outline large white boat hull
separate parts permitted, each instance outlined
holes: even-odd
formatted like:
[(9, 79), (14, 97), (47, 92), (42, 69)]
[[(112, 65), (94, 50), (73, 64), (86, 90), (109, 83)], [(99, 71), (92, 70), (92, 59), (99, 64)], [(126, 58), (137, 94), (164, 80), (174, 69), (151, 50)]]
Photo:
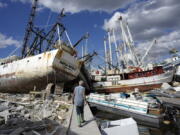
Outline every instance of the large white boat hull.
[(44, 53), (29, 57), (9, 63), (1, 65), (0, 66), (0, 92), (27, 92), (33, 90), (36, 86), (36, 89), (41, 90), (45, 88), (48, 83), (51, 83), (64, 82), (72, 80), (76, 78), (80, 72), (80, 68), (81, 64), (76, 60), (77, 59), (65, 51), (61, 49), (57, 49), (48, 52), (44, 52)]

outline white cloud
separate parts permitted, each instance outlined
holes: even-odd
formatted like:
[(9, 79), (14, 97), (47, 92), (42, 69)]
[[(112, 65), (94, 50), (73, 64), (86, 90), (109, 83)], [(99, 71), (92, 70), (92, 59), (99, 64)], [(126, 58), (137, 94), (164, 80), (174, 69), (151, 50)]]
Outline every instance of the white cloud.
[[(152, 40), (156, 38), (158, 42), (157, 45), (154, 46), (150, 52), (148, 59), (150, 60), (154, 60), (158, 57), (164, 57), (169, 55), (169, 49), (176, 48), (180, 51), (179, 43), (180, 45), (180, 37), (179, 39), (180, 31), (180, 18), (178, 17), (180, 14), (180, 1), (178, 0), (152, 0), (148, 1), (144, 1), (136, 3), (130, 7), (127, 11), (123, 12), (124, 13), (117, 12), (110, 18), (106, 21), (105, 22), (103, 28), (106, 29), (109, 27), (112, 28), (112, 27), (119, 31), (120, 27), (121, 26), (117, 22), (117, 21), (120, 15), (124, 17), (123, 18), (127, 19), (132, 35), (136, 43), (137, 42), (138, 43), (137, 47), (139, 51), (142, 55), (151, 43), (153, 41)], [(116, 36), (119, 36), (119, 32), (118, 35)]]
[[(168, 57), (170, 55), (169, 52), (171, 49), (175, 48), (179, 50), (180, 50), (180, 45), (179, 47), (180, 41), (180, 30), (176, 31), (170, 33), (166, 35), (164, 35), (156, 39), (157, 41), (156, 45), (155, 43), (154, 45), (149, 52), (149, 53), (145, 60), (148, 61), (157, 61), (157, 59), (162, 60), (162, 58), (163, 56)], [(145, 52), (149, 46), (152, 42), (153, 41), (149, 41), (139, 44), (136, 50), (138, 50), (136, 51), (142, 55), (140, 56), (144, 55)]]
[(166, 29), (173, 29), (180, 28), (180, 18), (178, 17), (180, 14), (180, 1), (178, 0), (170, 0), (172, 1), (166, 0), (150, 0), (152, 1), (148, 1), (137, 3), (131, 6), (127, 11), (123, 13), (117, 12), (109, 19), (107, 23), (104, 24), (104, 28), (108, 23), (108, 26), (114, 26), (117, 28), (119, 27), (118, 23), (115, 23), (119, 16), (120, 15), (127, 19), (128, 22), (134, 36), (136, 40), (146, 40), (150, 38), (152, 39), (158, 36), (162, 36), (165, 32), (166, 34)]
[(5, 3), (0, 2), (0, 8), (8, 7), (7, 6), (7, 4)]
[(12, 37), (7, 37), (7, 36), (2, 34), (1, 32), (0, 34), (0, 48), (6, 48), (8, 46), (13, 46), (11, 45), (17, 46), (17, 47), (21, 45), (21, 42), (16, 40)]
[(120, 25), (119, 21), (118, 20), (120, 17), (121, 15), (123, 18), (127, 18), (127, 15), (119, 12), (115, 12), (113, 16), (108, 20), (105, 20), (104, 22), (104, 26), (103, 27), (106, 31), (109, 27), (110, 29), (114, 28), (115, 29), (119, 27)]
[[(82, 11), (86, 11), (84, 10), (91, 11), (100, 11), (111, 12), (124, 7), (131, 2), (135, 0), (39, 0), (40, 4), (47, 8), (51, 9), (53, 12), (57, 12), (59, 13), (62, 8), (64, 8), (66, 12), (75, 13)], [(32, 1), (33, 0), (10, 0), (13, 1), (19, 1), (24, 3)]]

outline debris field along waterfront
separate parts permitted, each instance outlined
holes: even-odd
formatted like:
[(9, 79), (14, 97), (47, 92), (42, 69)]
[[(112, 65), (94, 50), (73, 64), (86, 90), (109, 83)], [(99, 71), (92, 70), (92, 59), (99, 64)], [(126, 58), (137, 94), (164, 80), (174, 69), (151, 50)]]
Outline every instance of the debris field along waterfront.
[[(84, 34), (76, 43), (72, 43), (65, 26), (62, 22), (65, 15), (63, 8), (57, 18), (56, 22), (44, 29), (37, 27), (34, 20), (37, 13), (38, 0), (33, 0), (32, 7), (22, 46), (22, 53), (18, 56), (10, 56), (0, 59), (0, 135), (61, 135), (66, 134), (81, 135), (92, 134), (96, 135), (103, 134), (114, 135), (118, 133), (124, 135), (129, 134), (128, 129), (132, 131), (131, 135), (141, 135), (141, 130), (144, 125), (150, 128), (161, 128), (168, 125), (177, 127), (173, 134), (180, 134), (180, 127), (178, 126), (180, 114), (180, 56), (177, 51), (173, 51), (174, 55), (170, 58), (164, 60), (163, 62), (153, 63), (145, 61), (148, 56), (149, 52), (157, 42), (155, 38), (147, 49), (143, 56), (139, 56), (137, 52), (136, 44), (131, 33), (127, 19), (123, 16), (119, 15), (116, 19), (118, 26), (117, 28), (108, 28), (107, 32), (104, 39), (104, 57), (100, 56), (95, 50), (92, 54), (87, 52), (87, 46), (89, 35), (88, 33)], [(79, 80), (83, 80), (87, 95), (86, 97), (87, 103), (84, 108), (85, 114), (85, 122), (82, 127), (78, 127), (76, 119), (76, 112), (72, 103), (72, 99), (73, 91)], [(119, 118), (115, 119), (109, 119), (105, 122), (101, 122), (106, 118), (102, 116), (100, 118), (95, 114), (99, 112), (107, 112), (114, 116), (118, 116), (129, 117), (124, 119)], [(99, 66), (93, 67), (93, 60), (97, 58), (103, 59), (103, 65), (96, 64)], [(78, 47), (80, 43), (85, 40), (86, 45), (82, 47), (82, 56), (79, 56)], [(114, 32), (118, 32), (119, 37)], [(119, 38), (121, 42), (117, 42)]]

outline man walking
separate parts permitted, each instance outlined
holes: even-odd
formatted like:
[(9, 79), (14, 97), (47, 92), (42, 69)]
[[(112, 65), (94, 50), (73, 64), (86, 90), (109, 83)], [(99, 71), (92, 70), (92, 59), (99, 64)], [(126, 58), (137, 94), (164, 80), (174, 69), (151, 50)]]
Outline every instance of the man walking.
[(73, 103), (76, 107), (77, 116), (78, 126), (80, 127), (83, 125), (81, 124), (85, 122), (84, 117), (84, 109), (85, 95), (85, 88), (83, 86), (83, 81), (79, 81), (79, 86), (75, 87), (73, 97)]

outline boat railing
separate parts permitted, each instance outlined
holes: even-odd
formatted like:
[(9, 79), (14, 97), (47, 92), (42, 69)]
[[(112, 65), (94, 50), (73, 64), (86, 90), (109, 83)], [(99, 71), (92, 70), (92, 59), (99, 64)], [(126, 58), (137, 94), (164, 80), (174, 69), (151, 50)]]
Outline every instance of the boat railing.
[(16, 61), (20, 59), (19, 57), (14, 55), (15, 56), (11, 56), (6, 58), (0, 59), (0, 65), (6, 65), (4, 64), (10, 63), (14, 61)]

